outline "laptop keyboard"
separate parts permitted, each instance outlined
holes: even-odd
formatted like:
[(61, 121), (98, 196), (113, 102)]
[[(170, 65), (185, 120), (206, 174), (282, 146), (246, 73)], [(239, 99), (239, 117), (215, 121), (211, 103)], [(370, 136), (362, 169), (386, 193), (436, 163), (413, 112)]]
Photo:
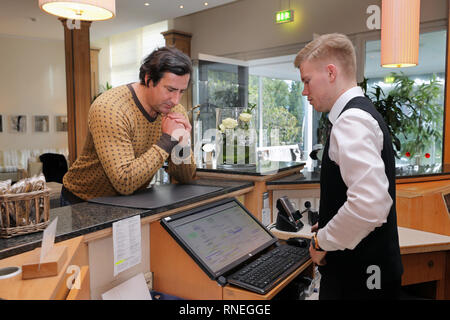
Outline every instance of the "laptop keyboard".
[(266, 253), (257, 259), (237, 271), (228, 277), (227, 279), (229, 283), (239, 286), (260, 294), (264, 294), (268, 292), (280, 282), (288, 276), (296, 269), (306, 262), (310, 258), (309, 251), (309, 245), (305, 248), (298, 247), (287, 245), (281, 245)]

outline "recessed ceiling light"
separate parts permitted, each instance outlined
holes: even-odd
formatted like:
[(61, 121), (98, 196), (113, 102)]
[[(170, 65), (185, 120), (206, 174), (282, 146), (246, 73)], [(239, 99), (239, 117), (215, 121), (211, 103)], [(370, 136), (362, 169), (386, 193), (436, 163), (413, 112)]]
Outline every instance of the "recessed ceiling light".
[(208, 2), (205, 2), (204, 5), (207, 6), (208, 6)]
[(143, 4), (146, 6), (147, 6), (151, 5), (147, 2)]
[(182, 5), (180, 5), (179, 8), (182, 9), (185, 7)]

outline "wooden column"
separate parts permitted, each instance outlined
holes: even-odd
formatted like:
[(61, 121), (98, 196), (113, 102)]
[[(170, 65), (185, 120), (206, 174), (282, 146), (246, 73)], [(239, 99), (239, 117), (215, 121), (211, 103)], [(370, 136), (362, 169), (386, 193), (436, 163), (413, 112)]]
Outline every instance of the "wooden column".
[(191, 42), (192, 34), (172, 29), (161, 33), (164, 37), (166, 42), (166, 46), (169, 46), (174, 47), (180, 50), (189, 56), (191, 56)]
[(90, 60), (91, 72), (91, 102), (95, 96), (99, 94), (99, 53), (101, 49), (99, 48), (90, 48), (90, 56), (91, 62)]
[(67, 112), (68, 120), (68, 136), (69, 160), (71, 165), (81, 153), (88, 130), (87, 117), (91, 102), (91, 86), (90, 63), (90, 46), (89, 29), (92, 22), (86, 21), (78, 21), (74, 25), (69, 20), (60, 18), (64, 28), (66, 71)]
[[(192, 34), (172, 29), (165, 32), (160, 33), (164, 36), (166, 42), (166, 46), (170, 47), (174, 47), (178, 49), (190, 57), (191, 57), (191, 42)], [(192, 109), (192, 78), (188, 88), (181, 98), (180, 102), (185, 108), (188, 111)]]

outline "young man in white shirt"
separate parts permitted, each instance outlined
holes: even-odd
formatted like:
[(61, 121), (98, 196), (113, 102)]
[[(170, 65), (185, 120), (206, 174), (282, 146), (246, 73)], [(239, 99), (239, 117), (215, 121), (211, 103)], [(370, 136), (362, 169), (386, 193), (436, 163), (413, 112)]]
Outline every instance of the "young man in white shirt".
[(319, 224), (313, 228), (317, 231), (312, 240), (310, 250), (312, 260), (318, 265), (322, 276), (319, 299), (394, 299), (399, 298), (402, 268), (398, 239), (395, 205), (395, 162), (391, 139), (384, 120), (357, 85), (356, 78), (356, 60), (354, 47), (347, 36), (340, 34), (323, 35), (311, 42), (300, 51), (295, 60), (295, 66), (299, 68), (304, 87), (303, 94), (318, 112), (329, 112), (328, 118), (333, 126), (324, 150), (321, 171), (321, 200), (319, 212)]

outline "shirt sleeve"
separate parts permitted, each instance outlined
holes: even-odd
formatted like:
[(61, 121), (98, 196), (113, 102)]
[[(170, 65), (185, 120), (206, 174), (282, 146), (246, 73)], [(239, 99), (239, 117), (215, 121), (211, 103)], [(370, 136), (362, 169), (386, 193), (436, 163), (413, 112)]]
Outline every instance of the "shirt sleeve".
[(140, 156), (136, 158), (134, 152), (132, 142), (132, 128), (131, 121), (124, 113), (117, 111), (113, 112), (106, 106), (99, 104), (94, 104), (89, 111), (88, 124), (99, 160), (107, 176), (113, 187), (119, 194), (128, 195), (146, 185), (162, 165), (169, 155), (164, 149), (155, 144), (150, 149)]
[(325, 227), (319, 230), (317, 236), (320, 247), (326, 251), (354, 249), (358, 243), (377, 227), (385, 223), (393, 202), (388, 192), (389, 183), (385, 171), (385, 167), (381, 155), (383, 144), (383, 134), (376, 120), (368, 113), (359, 109), (350, 109), (341, 114), (334, 125), (330, 137), (329, 158), (339, 166), (342, 178), (347, 187), (347, 200)]

